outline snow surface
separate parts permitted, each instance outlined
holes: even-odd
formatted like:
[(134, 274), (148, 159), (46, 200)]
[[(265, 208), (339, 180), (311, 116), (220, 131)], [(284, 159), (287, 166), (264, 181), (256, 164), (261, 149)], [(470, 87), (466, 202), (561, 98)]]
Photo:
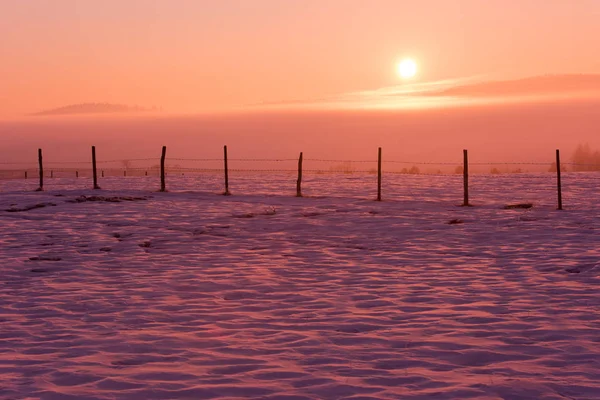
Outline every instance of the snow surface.
[[(497, 399), (600, 399), (600, 208), (598, 200), (599, 176), (593, 173), (563, 174), (565, 211), (556, 211), (555, 181), (551, 174), (472, 177), (472, 207), (462, 207), (462, 179), (458, 176), (384, 176), (384, 202), (374, 202), (376, 184), (374, 175), (312, 175), (305, 180), (305, 198), (295, 198), (295, 178), (292, 174), (232, 175), (231, 196), (221, 196), (221, 175), (168, 176), (168, 193), (157, 193), (157, 178), (103, 178), (100, 191), (90, 190), (90, 179), (47, 179), (45, 192), (34, 192), (36, 180), (0, 180), (0, 395), (2, 399)], [(532, 209), (504, 210), (504, 204), (532, 201)], [(131, 197), (116, 203), (81, 196)]]

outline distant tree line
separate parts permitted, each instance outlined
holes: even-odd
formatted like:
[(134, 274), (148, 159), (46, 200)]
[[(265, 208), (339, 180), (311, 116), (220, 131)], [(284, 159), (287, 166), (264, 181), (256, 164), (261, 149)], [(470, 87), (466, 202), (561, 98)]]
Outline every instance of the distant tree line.
[(590, 145), (587, 143), (578, 145), (574, 152), (572, 157), (573, 167), (573, 171), (600, 171), (600, 151), (591, 149)]

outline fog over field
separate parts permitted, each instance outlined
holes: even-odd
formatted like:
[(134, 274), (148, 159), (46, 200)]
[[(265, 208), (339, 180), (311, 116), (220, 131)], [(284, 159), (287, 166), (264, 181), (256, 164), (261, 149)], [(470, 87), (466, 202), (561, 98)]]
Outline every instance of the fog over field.
[(78, 116), (24, 117), (0, 122), (0, 162), (35, 162), (37, 148), (43, 148), (46, 160), (54, 162), (88, 160), (91, 145), (97, 146), (100, 159), (130, 159), (160, 156), (160, 146), (168, 145), (168, 157), (198, 158), (222, 156), (222, 145), (228, 145), (231, 157), (283, 158), (294, 157), (302, 150), (306, 157), (336, 159), (375, 159), (378, 145), (384, 148), (384, 159), (421, 162), (460, 161), (464, 147), (469, 149), (471, 160), (477, 162), (551, 162), (557, 147), (563, 151), (565, 161), (569, 161), (575, 147), (581, 143), (589, 143), (592, 148), (600, 148), (600, 100), (582, 100), (529, 105), (525, 104), (446, 108), (415, 111), (292, 111), (278, 110), (206, 115), (185, 115), (161, 114)]

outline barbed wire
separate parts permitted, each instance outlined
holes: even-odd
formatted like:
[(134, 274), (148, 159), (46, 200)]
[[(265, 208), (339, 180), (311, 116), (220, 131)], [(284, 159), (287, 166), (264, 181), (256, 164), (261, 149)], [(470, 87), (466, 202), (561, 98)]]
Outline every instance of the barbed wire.
[(382, 163), (399, 164), (421, 165), (449, 165), (453, 166), (462, 164), (462, 162), (420, 162), (408, 161), (386, 160), (382, 160)]
[(461, 174), (449, 173), (443, 174), (445, 173), (435, 173), (417, 172), (413, 172), (391, 171), (385, 171), (385, 170), (381, 172), (384, 175), (392, 174), (392, 175), (415, 176), (422, 176), (445, 177), (452, 177), (461, 178), (464, 176)]
[(600, 168), (600, 164), (591, 164), (573, 163), (565, 163), (561, 162), (561, 165), (581, 166), (587, 166)]
[[(515, 178), (530, 179), (546, 179), (550, 175), (554, 176), (555, 172), (551, 171), (511, 171), (494, 173), (492, 172), (472, 171), (469, 176), (478, 179), (482, 177), (494, 179), (511, 179)], [(383, 175), (427, 176), (437, 176), (463, 178), (463, 174), (455, 172), (431, 172), (387, 170), (382, 170)], [(328, 174), (350, 175), (355, 174), (364, 174), (377, 175), (377, 169), (361, 170), (321, 169), (303, 169), (303, 173)], [(172, 168), (166, 167), (166, 173), (176, 173), (181, 172), (200, 173), (204, 172), (215, 173), (223, 173), (223, 168), (194, 168), (176, 167)], [(297, 169), (286, 169), (266, 168), (258, 169), (228, 168), (228, 172), (268, 172), (297, 173)], [(102, 168), (97, 171), (114, 172), (147, 172), (158, 173), (160, 169), (154, 168), (131, 167), (127, 168)], [(92, 168), (48, 168), (44, 172), (69, 173), (73, 173), (77, 172), (84, 173), (91, 172)], [(23, 172), (39, 172), (38, 168), (30, 168), (26, 169), (0, 169), (0, 173), (9, 174), (19, 174)], [(600, 170), (596, 171), (575, 171), (563, 172), (563, 174), (600, 173)]]
[[(555, 173), (556, 166), (553, 170), (546, 168), (555, 165), (554, 161), (543, 162), (517, 161), (493, 162), (474, 161), (467, 164), (474, 167), (469, 175), (475, 177), (475, 182), (482, 177), (493, 179), (500, 179), (506, 177), (529, 180), (537, 178), (548, 179), (538, 174)], [(453, 171), (446, 168), (424, 168), (424, 173), (417, 168), (391, 170), (383, 169), (382, 174), (387, 175), (396, 175), (438, 177), (451, 177), (462, 178), (463, 161), (421, 161), (389, 160), (381, 159), (383, 165), (427, 166), (452, 167)], [(134, 175), (139, 172), (154, 173), (158, 172), (159, 157), (142, 158), (97, 160), (98, 169), (116, 175), (116, 171), (126, 173), (130, 171)], [(376, 164), (378, 160), (374, 159), (365, 160), (314, 158), (305, 158), (306, 166), (317, 166), (310, 163), (321, 163), (344, 164), (343, 168), (335, 165), (329, 168), (304, 168), (303, 172), (309, 174), (377, 174), (377, 169), (352, 168), (351, 164)], [(172, 165), (173, 162), (192, 163), (210, 163), (223, 162), (225, 158), (201, 158), (167, 157), (166, 173), (223, 173), (223, 168), (210, 168), (198, 166), (194, 167)], [(45, 170), (58, 173), (84, 173), (91, 171), (92, 159), (76, 161), (44, 161)], [(9, 169), (0, 169), (0, 173), (5, 174), (16, 175), (21, 172), (39, 171), (37, 161), (29, 162), (0, 162), (1, 166), (14, 166)], [(596, 163), (566, 162), (561, 162), (561, 166), (568, 167), (572, 171), (563, 171), (563, 173), (594, 172), (600, 172), (600, 164)], [(231, 173), (295, 173), (297, 169), (285, 168), (228, 168)], [(228, 162), (270, 163), (297, 162), (298, 158), (228, 158)], [(509, 166), (528, 166), (545, 167), (533, 172), (517, 169), (500, 171), (496, 168), (492, 168), (489, 172), (482, 171), (480, 167), (507, 167)], [(155, 165), (143, 167), (130, 165), (134, 162), (151, 162)], [(107, 166), (120, 162), (121, 166)]]
[(351, 160), (331, 159), (315, 159), (307, 158), (303, 160), (305, 161), (326, 162), (353, 163), (351, 162), (359, 163), (375, 163), (378, 161), (376, 160)]
[[(530, 165), (545, 166), (550, 165), (553, 163), (551, 162), (469, 162), (468, 165), (484, 166), (505, 165)], [(562, 166), (565, 163), (561, 163)]]
[[(217, 172), (222, 173), (224, 169), (220, 168), (167, 168), (166, 171), (167, 172)], [(228, 168), (228, 172), (298, 172), (294, 169), (236, 169)]]
[[(111, 160), (100, 160), (96, 162), (98, 163), (106, 163), (125, 162), (145, 161), (160, 161), (160, 157), (155, 157), (151, 158), (147, 158), (131, 159)], [(91, 161), (86, 161), (89, 162)]]
[[(296, 159), (277, 159), (255, 158), (228, 158), (228, 161), (254, 162), (276, 162), (295, 161), (299, 161)], [(222, 162), (225, 160), (222, 158), (208, 158), (204, 159), (190, 158), (169, 158), (166, 160), (183, 161), (192, 161), (209, 162), (213, 162), (218, 161)]]
[(202, 159), (190, 158), (172, 158), (170, 157), (166, 159), (168, 160), (179, 161), (199, 161), (206, 162), (223, 161), (223, 158), (206, 158)]
[[(132, 159), (110, 160), (97, 160), (96, 162), (97, 164), (108, 163), (124, 162), (145, 161), (158, 161), (161, 159), (155, 158), (146, 158), (142, 159)], [(44, 161), (44, 166), (48, 165), (52, 165), (71, 164), (69, 165), (78, 164), (91, 164), (91, 160), (83, 160), (79, 161)], [(37, 165), (37, 161), (32, 161), (30, 162), (0, 162), (0, 165)]]
[[(463, 165), (463, 160), (451, 161), (416, 161), (394, 160), (387, 160), (384, 158), (381, 163), (398, 164), (429, 165)], [(555, 161), (540, 162), (518, 161), (499, 161), (495, 162), (469, 162), (469, 165), (476, 165), (480, 166), (485, 165), (536, 165), (540, 166), (553, 164)], [(298, 161), (298, 158), (228, 158), (228, 161), (253, 162), (285, 162)], [(369, 160), (335, 159), (305, 158), (304, 161), (319, 162), (352, 163), (377, 163), (377, 159)], [(148, 158), (116, 159), (102, 160), (97, 160), (98, 164), (106, 163), (150, 161), (160, 161), (160, 157), (150, 157)], [(167, 161), (218, 162), (223, 161), (223, 158), (191, 158), (167, 157)], [(84, 164), (91, 163), (91, 160), (80, 160), (78, 161), (45, 161), (44, 165), (57, 164)], [(594, 163), (561, 162), (561, 165), (579, 166), (600, 167), (600, 164)], [(1, 161), (0, 165), (32, 165), (37, 164), (37, 160), (29, 162), (11, 162)]]

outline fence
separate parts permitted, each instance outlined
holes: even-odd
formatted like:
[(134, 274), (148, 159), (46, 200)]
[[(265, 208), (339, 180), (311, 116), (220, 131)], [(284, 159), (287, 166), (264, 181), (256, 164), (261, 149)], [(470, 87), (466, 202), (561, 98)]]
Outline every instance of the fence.
[[(163, 146), (160, 158), (147, 158), (124, 160), (97, 160), (96, 146), (91, 146), (91, 161), (44, 162), (42, 149), (38, 149), (38, 159), (37, 168), (29, 168), (32, 163), (0, 163), (0, 165), (10, 165), (14, 168), (0, 170), (0, 178), (32, 178), (36, 173), (39, 180), (38, 192), (44, 190), (45, 179), (59, 177), (91, 178), (91, 187), (96, 190), (100, 190), (99, 179), (110, 176), (135, 176), (160, 177), (159, 190), (164, 193), (167, 189), (167, 176), (173, 174), (206, 173), (223, 174), (224, 185), (223, 195), (231, 195), (229, 180), (229, 172), (244, 173), (254, 172), (265, 173), (275, 172), (295, 174), (295, 197), (303, 197), (303, 177), (307, 174), (337, 173), (344, 174), (364, 173), (376, 175), (376, 201), (382, 201), (382, 174), (403, 174), (437, 176), (451, 174), (462, 175), (462, 206), (471, 206), (469, 179), (473, 168), (491, 167), (489, 173), (493, 175), (502, 174), (500, 168), (504, 167), (504, 172), (522, 173), (522, 169), (518, 168), (511, 171), (510, 167), (527, 165), (553, 173), (556, 187), (556, 202), (558, 211), (563, 209), (561, 172), (565, 172), (567, 167), (600, 170), (600, 165), (568, 163), (561, 163), (560, 151), (556, 150), (554, 161), (546, 163), (524, 163), (520, 162), (494, 163), (469, 162), (469, 154), (467, 150), (463, 150), (462, 162), (417, 162), (394, 160), (385, 160), (382, 155), (382, 148), (377, 148), (377, 160), (345, 160), (305, 158), (301, 151), (298, 158), (271, 159), (261, 158), (228, 158), (227, 146), (223, 147), (223, 158), (167, 158), (167, 148)], [(247, 164), (261, 163), (264, 168), (248, 168)], [(328, 168), (319, 168), (318, 164), (329, 164)], [(141, 163), (147, 165), (134, 167), (132, 163)], [(176, 163), (168, 166), (167, 161)], [(231, 168), (232, 161), (237, 167)], [(422, 173), (420, 167), (427, 170)], [(308, 162), (312, 167), (306, 168)], [(28, 166), (23, 169), (18, 166)], [(360, 165), (361, 169), (354, 166)]]

